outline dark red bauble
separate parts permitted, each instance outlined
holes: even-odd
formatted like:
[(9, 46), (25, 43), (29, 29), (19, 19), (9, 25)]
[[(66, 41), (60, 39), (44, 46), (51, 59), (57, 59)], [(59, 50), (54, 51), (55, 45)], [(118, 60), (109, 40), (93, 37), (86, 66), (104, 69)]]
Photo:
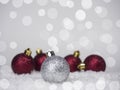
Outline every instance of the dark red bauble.
[(97, 71), (95, 72), (101, 71), (105, 71), (106, 65), (105, 61), (104, 60), (101, 56), (97, 55), (91, 55), (87, 57), (84, 62), (85, 64), (85, 71), (88, 70)]
[(44, 61), (47, 57), (45, 53), (41, 53), (43, 52), (39, 49), (35, 52), (37, 52), (37, 54), (34, 59), (35, 70), (38, 71), (42, 70), (41, 69), (41, 66)]
[(14, 57), (11, 64), (13, 72), (18, 74), (22, 74), (31, 73), (31, 72), (34, 68), (34, 64), (33, 59), (31, 56), (31, 52), (30, 49), (26, 49), (28, 50), (25, 50), (25, 52), (17, 55)]
[(73, 55), (69, 55), (65, 57), (65, 58), (68, 63), (70, 67), (70, 72), (73, 72), (81, 70), (76, 67), (81, 63), (81, 61), (79, 57), (79, 51), (75, 51)]

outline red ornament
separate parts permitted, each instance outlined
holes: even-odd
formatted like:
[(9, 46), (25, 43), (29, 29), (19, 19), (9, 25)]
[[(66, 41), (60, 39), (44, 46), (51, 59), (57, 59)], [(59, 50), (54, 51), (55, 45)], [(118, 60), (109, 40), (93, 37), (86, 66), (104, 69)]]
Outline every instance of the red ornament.
[(87, 57), (84, 62), (85, 66), (85, 71), (88, 70), (97, 71), (95, 72), (101, 71), (105, 71), (106, 65), (105, 61), (104, 60), (101, 56), (97, 55), (91, 55)]
[(79, 53), (80, 55), (79, 51), (75, 51), (73, 55), (69, 55), (65, 57), (65, 58), (68, 63), (70, 67), (70, 72), (73, 72), (78, 71), (80, 70), (76, 67), (81, 63), (81, 61), (79, 57)]
[(14, 73), (21, 74), (31, 73), (31, 72), (34, 68), (33, 58), (31, 56), (31, 52), (29, 48), (27, 50), (26, 49), (24, 53), (21, 53), (15, 56), (12, 61), (11, 65)]
[(42, 53), (42, 50), (38, 49), (36, 52), (37, 54), (34, 59), (35, 69), (36, 71), (40, 71), (41, 70), (41, 66), (44, 61), (46, 58), (47, 57), (45, 53)]

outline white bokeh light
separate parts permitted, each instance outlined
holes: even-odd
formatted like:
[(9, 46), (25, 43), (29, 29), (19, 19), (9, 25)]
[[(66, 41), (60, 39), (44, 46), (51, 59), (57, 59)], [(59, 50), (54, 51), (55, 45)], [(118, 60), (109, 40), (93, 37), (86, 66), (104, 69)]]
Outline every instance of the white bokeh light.
[(107, 16), (108, 12), (108, 10), (104, 7), (100, 6), (96, 6), (94, 10), (98, 15), (99, 17), (103, 18)]
[(116, 25), (119, 29), (120, 27), (120, 20), (117, 20)]
[(60, 6), (65, 7), (67, 6), (67, 1), (70, 1), (68, 0), (58, 0), (58, 1), (60, 5)]
[(30, 4), (34, 1), (32, 0), (24, 0), (24, 3), (26, 4)]
[(10, 48), (12, 49), (16, 49), (17, 47), (17, 43), (13, 41), (14, 42), (10, 42)]
[(93, 23), (91, 21), (87, 21), (85, 24), (85, 26), (87, 29), (91, 29), (93, 27)]
[(63, 82), (62, 86), (63, 90), (73, 90), (73, 84), (70, 82)]
[(66, 4), (67, 7), (72, 8), (74, 7), (74, 2), (72, 0), (68, 0)]
[(97, 14), (101, 14), (102, 12), (102, 7), (100, 6), (96, 6), (98, 7), (94, 7), (96, 8), (94, 9)]
[(96, 86), (97, 90), (104, 90), (106, 85), (105, 79), (101, 77), (101, 78), (98, 79), (96, 83)]
[(0, 55), (0, 65), (5, 65), (7, 60), (5, 56)]
[(81, 0), (81, 4), (82, 8), (87, 9), (88, 9), (92, 8), (93, 2), (92, 4), (92, 0)]
[(37, 79), (36, 81), (35, 79), (34, 86), (39, 89), (44, 90), (44, 88), (46, 84), (42, 79)]
[(5, 51), (7, 47), (6, 42), (2, 41), (0, 41), (0, 52), (1, 52)]
[(0, 0), (0, 3), (3, 4), (7, 4), (10, 0)]
[(20, 8), (23, 4), (23, 0), (12, 0), (12, 3), (15, 8)]
[(66, 30), (61, 30), (59, 33), (59, 38), (64, 41), (69, 39), (70, 35), (70, 33)]
[(85, 10), (84, 12), (82, 9), (78, 9), (80, 10), (77, 10), (75, 14), (75, 18), (79, 21), (81, 21), (85, 20), (86, 16)]
[(102, 0), (106, 3), (110, 3), (112, 1), (110, 0)]
[(47, 31), (52, 31), (54, 27), (53, 24), (50, 23), (49, 22), (46, 26)]
[(107, 44), (113, 43), (112, 42), (113, 39), (111, 34), (106, 33), (106, 34), (101, 35), (100, 37), (100, 41)]
[(56, 19), (58, 16), (58, 12), (56, 8), (50, 8), (47, 10), (47, 14), (48, 18), (52, 19)]
[(79, 43), (82, 47), (87, 47), (90, 41), (86, 36), (84, 36), (80, 38)]
[(56, 3), (60, 0), (51, 0), (52, 2)]
[(111, 20), (109, 19), (104, 19), (102, 22), (102, 28), (105, 30), (111, 30), (113, 28), (113, 24)]
[(58, 43), (58, 41), (56, 37), (54, 36), (52, 36), (48, 38), (48, 45), (52, 47), (57, 45)]
[(66, 48), (66, 49), (71, 51), (75, 48), (73, 44), (71, 43), (67, 45)]
[(85, 88), (85, 90), (96, 90), (95, 85), (94, 83), (88, 83)]
[(12, 11), (9, 13), (9, 17), (12, 19), (15, 19), (17, 16), (17, 12), (16, 11)]
[(9, 81), (6, 79), (1, 79), (0, 82), (0, 87), (3, 89), (8, 89), (10, 85)]
[(32, 24), (32, 20), (31, 16), (24, 16), (22, 20), (22, 22), (24, 26), (28, 26)]
[(109, 84), (110, 90), (120, 90), (120, 85), (119, 81), (113, 81)]
[(116, 60), (112, 57), (108, 57), (107, 56), (106, 61), (107, 66), (112, 68), (113, 67), (116, 65)]
[(73, 30), (75, 26), (74, 23), (70, 18), (67, 17), (63, 19), (63, 24), (65, 29), (69, 30)]
[(37, 0), (37, 3), (41, 6), (46, 6), (48, 4), (49, 0)]
[(109, 44), (106, 49), (108, 53), (112, 55), (116, 54), (118, 50), (118, 46), (115, 44)]
[(49, 90), (57, 90), (57, 85), (55, 84), (53, 84), (49, 86)]
[(82, 82), (78, 80), (74, 82), (73, 85), (74, 90), (81, 90), (82, 89), (84, 85), (83, 82)]
[(45, 16), (46, 12), (45, 9), (39, 9), (38, 11), (38, 15), (41, 16)]

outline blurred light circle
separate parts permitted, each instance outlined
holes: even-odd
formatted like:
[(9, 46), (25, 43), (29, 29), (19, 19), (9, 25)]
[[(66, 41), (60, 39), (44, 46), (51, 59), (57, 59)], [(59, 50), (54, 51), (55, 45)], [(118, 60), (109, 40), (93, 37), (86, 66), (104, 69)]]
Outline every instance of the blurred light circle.
[(55, 84), (53, 84), (49, 86), (49, 90), (57, 90), (57, 85)]
[(66, 30), (61, 30), (59, 33), (59, 38), (64, 41), (68, 40), (70, 36), (70, 33)]
[(50, 8), (47, 10), (47, 14), (48, 18), (52, 19), (56, 19), (58, 16), (58, 12), (56, 8)]
[(22, 20), (22, 22), (24, 26), (28, 26), (32, 24), (32, 20), (31, 16), (24, 16)]
[(79, 44), (83, 47), (87, 47), (90, 41), (88, 38), (89, 37), (83, 36), (79, 39)]
[(66, 4), (67, 7), (72, 8), (74, 7), (74, 2), (72, 0), (68, 0)]
[(106, 59), (106, 63), (108, 67), (114, 67), (116, 65), (116, 61), (115, 58), (111, 57), (107, 57)]
[(66, 48), (68, 50), (72, 51), (74, 49), (74, 45), (71, 43), (67, 45)]
[(85, 88), (85, 90), (96, 90), (95, 85), (94, 83), (88, 83)]
[(74, 29), (75, 26), (74, 23), (70, 18), (66, 17), (63, 19), (63, 24), (65, 29), (70, 30)]
[(46, 26), (47, 31), (52, 31), (54, 27), (53, 24), (50, 23), (49, 22)]
[(15, 8), (20, 8), (23, 4), (23, 0), (12, 0), (12, 3)]
[(110, 88), (110, 90), (120, 90), (120, 82), (118, 81), (114, 81), (110, 82), (109, 86)]
[(46, 6), (48, 4), (49, 0), (37, 0), (37, 3), (41, 6)]
[(99, 78), (97, 82), (96, 81), (96, 86), (97, 90), (104, 90), (106, 85), (105, 79), (103, 78)]
[(110, 0), (102, 0), (106, 3), (110, 3), (112, 1)]
[(81, 90), (82, 89), (84, 84), (82, 84), (84, 83), (78, 80), (74, 82), (73, 85), (74, 90)]
[(29, 4), (30, 4), (34, 1), (32, 0), (24, 0), (24, 3)]
[(87, 21), (85, 24), (85, 26), (87, 29), (91, 29), (93, 27), (93, 23), (91, 21)]
[(88, 9), (92, 8), (93, 2), (92, 4), (92, 0), (81, 0), (81, 5), (83, 9)]
[(10, 85), (9, 81), (6, 79), (1, 79), (0, 82), (0, 87), (3, 89), (8, 89)]
[(112, 43), (113, 37), (111, 36), (112, 35), (107, 33), (100, 36), (100, 41), (104, 43), (108, 44)]
[(13, 41), (14, 42), (10, 42), (10, 48), (12, 49), (16, 49), (17, 47), (17, 43)]
[(39, 9), (38, 11), (38, 15), (41, 16), (45, 16), (46, 12), (45, 9)]
[(70, 82), (63, 82), (62, 86), (63, 90), (73, 90), (73, 84)]
[(10, 0), (0, 0), (0, 3), (3, 4), (7, 4)]
[(78, 21), (82, 21), (85, 20), (86, 16), (85, 10), (84, 12), (82, 9), (80, 9), (75, 12), (75, 17)]
[(58, 41), (56, 37), (52, 36), (48, 38), (48, 45), (52, 47), (57, 45), (58, 43)]
[(17, 12), (16, 11), (12, 11), (9, 13), (9, 17), (12, 19), (15, 19), (17, 16)]

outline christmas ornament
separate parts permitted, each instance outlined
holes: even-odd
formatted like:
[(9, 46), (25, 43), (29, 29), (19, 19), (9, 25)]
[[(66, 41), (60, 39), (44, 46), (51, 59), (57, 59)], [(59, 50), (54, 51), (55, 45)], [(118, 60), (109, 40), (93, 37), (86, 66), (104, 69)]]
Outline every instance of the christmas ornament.
[(26, 49), (24, 53), (21, 53), (15, 56), (12, 61), (11, 65), (14, 73), (21, 74), (31, 73), (31, 72), (34, 68), (33, 58), (31, 56), (31, 51), (28, 47), (28, 49)]
[(85, 66), (85, 71), (88, 70), (97, 71), (95, 72), (101, 71), (105, 71), (106, 65), (105, 61), (104, 60), (101, 56), (97, 55), (91, 55), (87, 57), (84, 62)]
[(51, 51), (47, 53), (48, 57), (47, 58), (43, 63), (41, 67), (41, 74), (44, 80), (50, 82), (59, 83), (65, 81), (68, 77), (70, 72), (69, 65), (65, 59), (59, 56), (55, 56), (55, 55), (53, 51)]
[(73, 55), (69, 55), (65, 57), (65, 58), (68, 63), (70, 67), (70, 72), (74, 72), (80, 70), (76, 67), (81, 63), (81, 61), (79, 57), (80, 54), (79, 51), (75, 51)]
[(37, 49), (36, 54), (37, 52), (37, 54), (34, 59), (35, 69), (36, 71), (40, 71), (41, 70), (41, 66), (43, 62), (46, 58), (46, 54), (41, 51), (43, 50)]

